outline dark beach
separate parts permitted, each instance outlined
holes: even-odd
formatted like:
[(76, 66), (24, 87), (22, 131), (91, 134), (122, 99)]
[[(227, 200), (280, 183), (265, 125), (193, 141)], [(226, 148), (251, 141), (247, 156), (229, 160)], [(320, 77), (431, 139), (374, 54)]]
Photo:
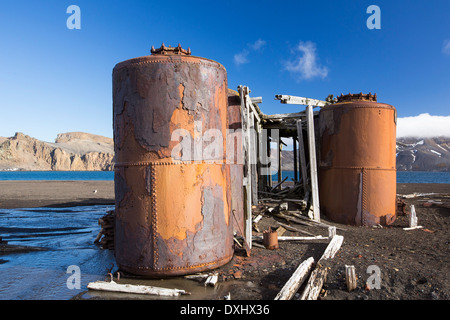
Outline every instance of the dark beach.
[(114, 181), (0, 181), (0, 208), (20, 208), (43, 207), (67, 207), (85, 205), (108, 204), (114, 204)]
[[(406, 231), (402, 229), (408, 226), (408, 215), (400, 215), (391, 226), (382, 228), (354, 227), (334, 223), (322, 217), (323, 222), (346, 230), (338, 229), (336, 233), (344, 236), (343, 245), (331, 261), (327, 261), (328, 275), (319, 299), (330, 300), (446, 300), (450, 299), (449, 267), (450, 195), (450, 184), (397, 184), (397, 195), (418, 194), (413, 197), (403, 198), (408, 208), (414, 204), (421, 229)], [(303, 242), (279, 242), (279, 249), (269, 250), (254, 246), (250, 257), (245, 256), (243, 250), (237, 249), (231, 262), (213, 271), (219, 273), (220, 283), (213, 296), (203, 299), (217, 299), (231, 292), (231, 300), (272, 300), (277, 294), (301, 262), (312, 256), (317, 262), (327, 245), (327, 241)], [(103, 204), (114, 204), (114, 181), (0, 181), (0, 208), (49, 207), (62, 207)], [(381, 289), (367, 290), (365, 283), (370, 275), (367, 271), (370, 265), (378, 266), (381, 271)], [(357, 289), (351, 292), (346, 291), (345, 274), (345, 265), (355, 265), (358, 284)], [(287, 223), (265, 213), (259, 224), (260, 230), (276, 225), (277, 221)], [(315, 235), (327, 236), (327, 229), (300, 225), (293, 225)], [(80, 293), (76, 298), (91, 299), (84, 293)], [(284, 235), (302, 235), (288, 230)], [(112, 297), (104, 296), (100, 299), (109, 299)]]

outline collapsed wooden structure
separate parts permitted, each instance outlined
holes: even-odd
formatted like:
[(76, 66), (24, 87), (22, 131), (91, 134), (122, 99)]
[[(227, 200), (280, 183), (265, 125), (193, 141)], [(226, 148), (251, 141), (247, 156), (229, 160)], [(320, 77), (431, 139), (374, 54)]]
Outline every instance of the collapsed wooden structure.
[[(256, 205), (265, 199), (295, 201), (303, 200), (307, 203), (306, 212), (309, 218), (315, 221), (320, 222), (320, 211), (317, 172), (317, 161), (315, 123), (318, 117), (318, 111), (313, 111), (314, 108), (324, 106), (329, 103), (325, 101), (287, 95), (276, 95), (275, 98), (284, 104), (294, 104), (306, 106), (305, 110), (299, 112), (267, 115), (262, 112), (258, 105), (263, 101), (260, 97), (250, 97), (250, 89), (245, 86), (239, 86), (238, 90), (241, 103), (242, 129), (242, 142), (244, 161), (244, 210), (245, 226), (244, 237), (248, 247), (252, 247), (252, 205)], [(282, 157), (281, 153), (283, 144), (282, 138), (292, 138), (293, 142), (294, 170), (294, 181), (289, 187), (281, 188), (288, 178), (282, 178)], [(275, 170), (277, 174), (277, 184), (273, 182), (272, 175)], [(276, 144), (276, 149), (272, 148), (272, 144)]]

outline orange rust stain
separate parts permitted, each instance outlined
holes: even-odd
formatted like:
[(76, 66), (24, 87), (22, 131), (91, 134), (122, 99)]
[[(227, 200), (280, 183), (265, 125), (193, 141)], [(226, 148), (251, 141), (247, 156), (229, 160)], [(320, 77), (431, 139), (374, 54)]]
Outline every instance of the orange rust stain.
[(203, 219), (202, 208), (202, 188), (209, 186), (222, 186), (222, 197), (224, 205), (224, 210), (225, 220), (228, 226), (229, 220), (229, 208), (226, 196), (226, 189), (225, 178), (222, 172), (221, 167), (215, 164), (182, 164), (178, 165), (160, 165), (156, 167), (156, 180), (158, 183), (156, 188), (157, 204), (157, 231), (160, 237), (166, 240), (173, 238), (180, 240), (186, 239), (187, 232), (197, 233), (196, 229)]
[(201, 189), (191, 186), (196, 180), (195, 166), (191, 165), (172, 165), (168, 166), (156, 166), (157, 196), (157, 231), (162, 238), (167, 240), (173, 237), (181, 240), (186, 238), (186, 231), (195, 232), (195, 226), (201, 222), (203, 218), (201, 211)]

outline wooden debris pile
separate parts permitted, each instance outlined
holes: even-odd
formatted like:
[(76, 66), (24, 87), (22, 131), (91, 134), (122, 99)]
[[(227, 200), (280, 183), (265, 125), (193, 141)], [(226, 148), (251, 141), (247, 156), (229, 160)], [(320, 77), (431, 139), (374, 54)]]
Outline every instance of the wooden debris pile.
[(102, 249), (114, 250), (114, 234), (115, 216), (115, 212), (116, 211), (112, 210), (107, 212), (107, 214), (98, 220), (98, 224), (102, 227), (96, 238), (94, 242), (95, 243), (100, 245)]

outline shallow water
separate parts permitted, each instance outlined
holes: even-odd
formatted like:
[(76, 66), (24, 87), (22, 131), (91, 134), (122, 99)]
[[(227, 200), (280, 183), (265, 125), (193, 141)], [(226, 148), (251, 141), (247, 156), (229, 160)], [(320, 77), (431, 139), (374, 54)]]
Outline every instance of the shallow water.
[[(93, 242), (100, 229), (97, 219), (106, 214), (107, 210), (114, 209), (110, 206), (88, 206), (59, 209), (50, 208), (16, 209), (0, 209), (0, 236), (11, 245), (36, 246), (45, 248), (48, 250), (23, 253), (4, 254), (0, 256), (0, 299), (68, 299), (86, 289), (86, 283), (104, 278), (107, 267), (114, 263), (114, 257), (111, 251), (99, 249)], [(77, 265), (80, 269), (80, 289), (68, 289), (67, 280), (73, 273), (67, 273), (67, 268), (72, 265)]]
[[(67, 208), (37, 208), (15, 209), (0, 209), (0, 236), (11, 245), (43, 247), (46, 251), (36, 251), (24, 253), (0, 254), (0, 300), (66, 300), (78, 295), (86, 299), (94, 298), (107, 299), (164, 299), (160, 297), (103, 292), (87, 290), (87, 284), (93, 281), (104, 280), (108, 270), (115, 261), (113, 252), (109, 250), (104, 250), (93, 243), (100, 229), (97, 220), (114, 206), (83, 206)], [(191, 292), (191, 295), (184, 295), (177, 298), (170, 297), (165, 299), (221, 299), (235, 285), (232, 281), (219, 285), (215, 288), (206, 287), (202, 284), (179, 277), (167, 279), (146, 280), (138, 279), (121, 279), (119, 283), (128, 283), (182, 289)], [(68, 268), (73, 265), (78, 266), (80, 271), (80, 289), (73, 288), (72, 273)], [(118, 270), (115, 265), (113, 271)]]

